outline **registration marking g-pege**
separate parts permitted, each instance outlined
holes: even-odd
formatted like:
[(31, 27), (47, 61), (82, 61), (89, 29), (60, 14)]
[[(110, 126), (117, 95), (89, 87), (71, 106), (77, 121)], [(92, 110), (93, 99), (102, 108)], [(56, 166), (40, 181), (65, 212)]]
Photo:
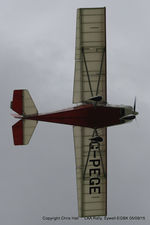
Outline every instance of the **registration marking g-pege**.
[(92, 142), (90, 143), (91, 153), (91, 159), (89, 161), (91, 164), (92, 168), (89, 169), (89, 178), (90, 176), (89, 183), (89, 194), (94, 194), (92, 193), (99, 194), (101, 193), (100, 186), (100, 172), (101, 174), (100, 167), (100, 158), (97, 157), (99, 153), (99, 143), (97, 142)]

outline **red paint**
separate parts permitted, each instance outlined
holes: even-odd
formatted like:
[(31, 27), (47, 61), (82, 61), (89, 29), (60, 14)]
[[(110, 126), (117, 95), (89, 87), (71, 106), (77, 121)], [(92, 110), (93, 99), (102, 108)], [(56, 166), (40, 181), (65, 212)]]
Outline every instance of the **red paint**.
[(98, 128), (110, 126), (119, 124), (121, 123), (120, 118), (120, 108), (116, 107), (106, 106), (94, 106), (91, 104), (86, 104), (88, 105), (83, 105), (68, 109), (52, 113), (45, 114), (41, 115), (40, 114), (36, 116), (28, 116), (24, 118), (28, 119), (42, 121), (58, 123), (72, 125), (85, 127), (94, 128)]
[(13, 97), (13, 101), (11, 102), (11, 106), (12, 110), (13, 110), (19, 114), (22, 115), (23, 113), (23, 99), (22, 101), (23, 97), (23, 90), (14, 90)]
[(14, 145), (23, 145), (23, 120), (21, 120), (12, 126), (13, 134)]

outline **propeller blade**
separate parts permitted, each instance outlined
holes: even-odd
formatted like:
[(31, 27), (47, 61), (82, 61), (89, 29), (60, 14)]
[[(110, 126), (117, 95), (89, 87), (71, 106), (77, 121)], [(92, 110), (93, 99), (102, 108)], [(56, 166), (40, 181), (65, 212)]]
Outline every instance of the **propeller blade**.
[(134, 113), (136, 110), (136, 98), (135, 96), (134, 103)]

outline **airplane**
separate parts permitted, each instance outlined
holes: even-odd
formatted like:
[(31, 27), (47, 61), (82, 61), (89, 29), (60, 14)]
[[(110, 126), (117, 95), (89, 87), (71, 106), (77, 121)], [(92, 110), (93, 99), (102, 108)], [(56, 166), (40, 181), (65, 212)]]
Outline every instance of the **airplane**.
[(77, 9), (76, 39), (75, 60), (74, 89), (73, 87), (73, 104), (77, 104), (76, 106), (66, 109), (50, 113), (43, 114), (39, 114), (37, 109), (27, 89), (18, 90), (14, 90), (13, 95), (13, 99), (11, 103), (11, 109), (18, 113), (13, 116), (18, 119), (20, 119), (16, 124), (12, 126), (14, 145), (24, 145), (28, 144), (30, 140), (38, 121), (43, 121), (71, 125), (73, 126), (75, 152), (76, 168), (77, 191), (78, 201), (78, 213), (79, 217), (99, 216), (107, 216), (107, 127), (123, 124), (134, 120), (138, 114), (136, 111), (136, 97), (133, 106), (115, 105), (111, 105), (107, 103), (107, 77), (106, 54), (106, 7), (102, 8), (81, 8)]

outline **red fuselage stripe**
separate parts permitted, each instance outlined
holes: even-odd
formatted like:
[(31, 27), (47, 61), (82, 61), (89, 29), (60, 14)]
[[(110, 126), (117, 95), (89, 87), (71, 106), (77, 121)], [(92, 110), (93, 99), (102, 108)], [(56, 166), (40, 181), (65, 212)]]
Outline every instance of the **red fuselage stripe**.
[(116, 107), (102, 106), (96, 106), (96, 107), (90, 104), (86, 104), (88, 105), (83, 105), (72, 108), (67, 110), (63, 110), (58, 112), (34, 116), (29, 116), (25, 118), (28, 119), (42, 121), (51, 122), (79, 126), (93, 128), (98, 128), (110, 126), (119, 124), (121, 123), (120, 118), (120, 108)]

